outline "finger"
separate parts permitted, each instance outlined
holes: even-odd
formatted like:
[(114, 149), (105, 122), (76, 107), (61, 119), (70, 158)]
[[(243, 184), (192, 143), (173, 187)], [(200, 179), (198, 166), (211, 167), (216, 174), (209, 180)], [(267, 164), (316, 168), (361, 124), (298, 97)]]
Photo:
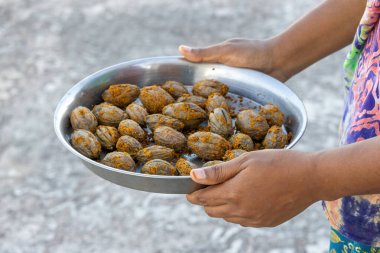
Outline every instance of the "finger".
[(213, 185), (222, 183), (233, 177), (241, 171), (242, 169), (240, 165), (240, 159), (234, 159), (229, 161), (222, 163), (209, 167), (194, 169), (190, 173), (192, 180), (200, 184), (207, 185)]
[(227, 217), (223, 219), (226, 221), (226, 222), (238, 224), (247, 222), (245, 218), (238, 217), (234, 216), (236, 217)]
[(229, 203), (224, 197), (223, 195), (223, 191), (218, 188), (222, 188), (218, 186), (214, 187), (213, 185), (213, 187), (209, 187), (202, 189), (199, 190), (187, 195), (186, 197), (189, 202), (196, 205), (207, 206), (216, 206), (223, 205)]
[(231, 205), (225, 204), (224, 205), (214, 206), (205, 206), (204, 209), (207, 215), (213, 218), (226, 218), (233, 217), (233, 213), (232, 215), (233, 210), (231, 210)]
[(222, 56), (224, 52), (224, 45), (222, 44), (217, 44), (208, 47), (202, 48), (194, 48), (187, 46), (183, 45), (179, 46), (179, 50), (182, 55), (188, 60), (194, 62), (220, 62)]
[(226, 222), (238, 224), (244, 227), (253, 227), (257, 228), (268, 227), (274, 227), (269, 225), (263, 224), (263, 223), (259, 221), (255, 221), (255, 220), (251, 218), (249, 219), (236, 216), (237, 217), (228, 217), (223, 219), (226, 221)]
[(246, 218), (234, 217), (227, 217), (223, 219), (226, 220), (224, 221), (231, 223), (238, 224), (244, 227), (254, 227), (249, 220), (245, 219)]

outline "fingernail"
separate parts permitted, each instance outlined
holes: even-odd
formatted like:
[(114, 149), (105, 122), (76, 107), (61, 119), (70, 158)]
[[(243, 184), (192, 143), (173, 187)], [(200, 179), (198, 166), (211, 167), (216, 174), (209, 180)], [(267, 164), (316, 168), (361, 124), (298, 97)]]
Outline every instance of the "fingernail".
[(195, 178), (198, 179), (206, 179), (206, 174), (204, 170), (205, 169), (195, 169), (193, 170), (192, 171), (192, 172)]
[(183, 45), (181, 45), (180, 48), (181, 51), (187, 52), (191, 52), (191, 48), (187, 46)]

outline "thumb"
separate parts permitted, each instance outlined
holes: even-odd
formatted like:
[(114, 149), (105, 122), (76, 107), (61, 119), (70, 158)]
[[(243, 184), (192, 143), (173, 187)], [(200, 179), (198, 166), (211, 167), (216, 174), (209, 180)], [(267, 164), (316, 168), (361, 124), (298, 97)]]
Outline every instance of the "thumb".
[(223, 47), (220, 43), (216, 45), (211, 46), (204, 48), (194, 48), (187, 46), (183, 45), (179, 46), (179, 52), (188, 60), (194, 62), (220, 62), (221, 60), (220, 58), (222, 54)]
[(237, 174), (242, 170), (238, 161), (240, 159), (234, 159), (229, 161), (225, 162), (212, 166), (203, 168), (193, 169), (190, 173), (192, 180), (200, 184), (207, 185), (213, 185), (225, 182), (226, 181), (233, 177)]

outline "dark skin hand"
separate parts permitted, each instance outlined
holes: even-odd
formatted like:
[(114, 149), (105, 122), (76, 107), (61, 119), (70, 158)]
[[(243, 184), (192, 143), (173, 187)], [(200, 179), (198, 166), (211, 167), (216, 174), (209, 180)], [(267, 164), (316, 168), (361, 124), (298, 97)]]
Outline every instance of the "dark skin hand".
[(370, 139), (330, 150), (309, 153), (283, 149), (255, 151), (244, 154), (230, 161), (206, 168), (195, 169), (191, 171), (191, 176), (194, 181), (209, 186), (187, 195), (188, 201), (194, 204), (203, 206), (207, 214), (212, 217), (222, 218), (229, 222), (252, 227), (271, 227), (276, 226), (294, 217), (313, 203), (320, 200), (334, 200), (344, 196), (370, 194), (380, 194), (380, 188), (380, 137), (375, 137)]
[(240, 39), (236, 39), (231, 39), (221, 43), (204, 48), (192, 48), (185, 46), (180, 46), (179, 50), (184, 55), (186, 59), (195, 62), (210, 62), (221, 63), (230, 66), (258, 69), (262, 71), (278, 78), (279, 79), (285, 79), (281, 73), (275, 73), (272, 68), (272, 57), (267, 57), (272, 54), (272, 47), (273, 42), (270, 40), (262, 40)]
[[(202, 178), (202, 174), (198, 169), (191, 174), (193, 180), (201, 184), (213, 185), (197, 191), (187, 196), (188, 201), (194, 204), (203, 206), (206, 213), (211, 217), (222, 218), (229, 222), (251, 227), (271, 227), (276, 226), (286, 221), (295, 216), (317, 200), (313, 195), (308, 183), (308, 174), (312, 171), (313, 167), (310, 155), (302, 152), (286, 150), (262, 150), (248, 153), (230, 161), (203, 170), (206, 178)], [(309, 166), (304, 167), (305, 163)]]
[[(187, 198), (191, 203), (203, 206), (207, 214), (212, 217), (222, 218), (229, 222), (252, 227), (271, 227), (276, 226), (294, 217), (313, 203), (320, 200), (333, 200), (349, 195), (372, 194), (380, 193), (380, 165), (378, 157), (380, 157), (380, 136), (368, 140), (334, 149), (311, 153), (288, 150), (267, 150), (250, 152), (230, 161), (211, 167), (192, 170), (191, 176), (194, 181), (209, 187), (190, 193)], [(315, 62), (349, 44), (352, 40), (366, 4), (365, 0), (350, 1), (349, 5), (346, 0), (326, 0), (282, 33), (268, 40), (235, 39), (204, 48), (193, 48), (181, 45), (179, 49), (186, 59), (195, 62), (216, 62), (232, 66), (256, 69), (268, 74), (284, 82)]]
[(283, 32), (278, 35), (266, 40), (242, 39), (233, 39), (214, 45), (203, 48), (194, 48), (186, 46), (180, 46), (179, 51), (187, 60), (195, 62), (213, 62), (220, 63), (231, 66), (256, 69), (274, 77), (281, 81), (285, 81), (317, 61), (351, 43), (363, 12), (366, 4), (366, 0), (360, 0), (350, 1), (348, 5), (346, 0), (326, 0), (299, 20)]

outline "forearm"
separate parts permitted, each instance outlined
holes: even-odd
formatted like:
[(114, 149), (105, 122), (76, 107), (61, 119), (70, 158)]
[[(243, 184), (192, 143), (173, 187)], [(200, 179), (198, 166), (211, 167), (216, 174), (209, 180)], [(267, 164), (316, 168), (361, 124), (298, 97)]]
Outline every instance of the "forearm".
[(274, 68), (273, 73), (277, 69), (288, 78), (296, 74), (317, 61), (349, 44), (353, 39), (358, 24), (365, 8), (366, 0), (327, 0), (303, 17), (285, 31), (277, 36), (269, 40), (273, 46), (273, 60), (272, 67)]
[(320, 152), (315, 155), (314, 163), (315, 161), (314, 171), (309, 173), (313, 176), (312, 180), (314, 189), (317, 195), (316, 198), (322, 200), (332, 200), (351, 195), (380, 194), (380, 136), (367, 140), (333, 149)]

